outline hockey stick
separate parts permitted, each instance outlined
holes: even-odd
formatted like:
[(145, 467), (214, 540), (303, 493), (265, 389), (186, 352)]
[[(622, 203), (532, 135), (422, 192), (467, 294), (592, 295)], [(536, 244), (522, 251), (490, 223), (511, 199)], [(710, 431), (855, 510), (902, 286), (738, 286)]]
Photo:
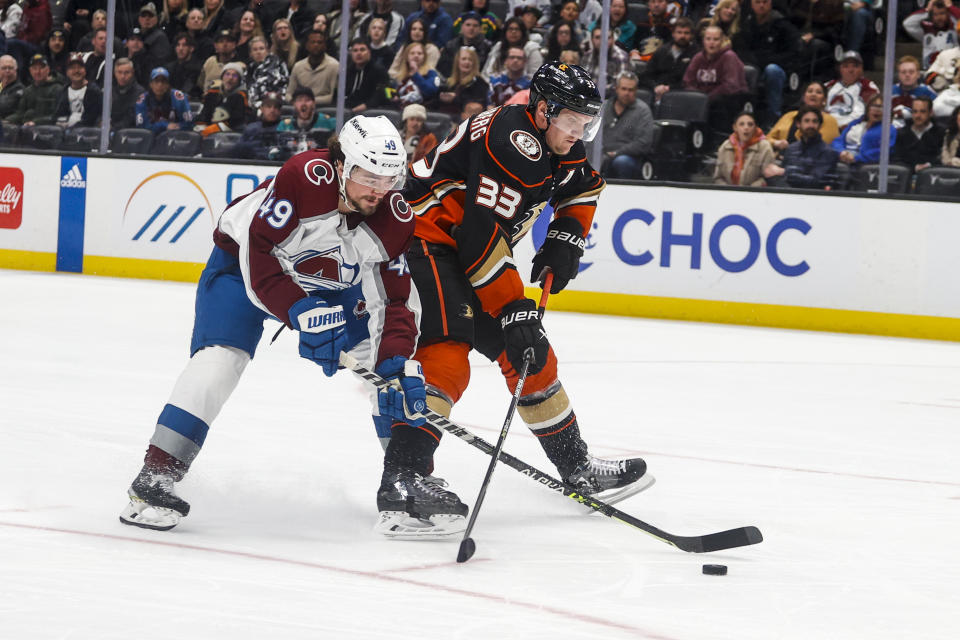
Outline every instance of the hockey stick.
[[(659, 540), (686, 552), (699, 553), (711, 552), (757, 544), (763, 541), (763, 536), (756, 526), (747, 526), (699, 536), (680, 536), (669, 533), (630, 515), (598, 499), (583, 495), (547, 474), (503, 451), (498, 460), (547, 489), (558, 493), (610, 518), (631, 526)], [(430, 425), (452, 434), (488, 455), (493, 455), (494, 446), (466, 429), (451, 422), (443, 416), (428, 409), (423, 413)], [(353, 356), (342, 352), (339, 363), (378, 388), (390, 387), (391, 383), (364, 367)]]
[[(498, 440), (494, 449), (474, 507), (471, 511), (467, 526), (460, 544), (457, 557), (457, 563), (464, 563), (474, 555), (476, 548), (475, 542), (470, 536), (495, 468), (499, 458), (523, 389), (530, 365), (534, 358), (533, 348), (529, 347), (524, 353), (524, 359), (515, 388)], [(538, 309), (539, 316), (542, 320), (553, 279), (552, 272), (547, 272), (544, 280), (542, 293)]]

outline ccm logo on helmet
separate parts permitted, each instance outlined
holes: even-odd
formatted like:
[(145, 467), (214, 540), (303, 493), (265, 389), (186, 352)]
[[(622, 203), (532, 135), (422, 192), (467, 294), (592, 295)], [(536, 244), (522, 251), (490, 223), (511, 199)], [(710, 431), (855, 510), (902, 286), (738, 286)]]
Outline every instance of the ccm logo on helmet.
[(333, 167), (328, 161), (321, 159), (312, 159), (304, 165), (304, 172), (308, 181), (319, 187), (321, 183), (332, 184), (335, 175)]

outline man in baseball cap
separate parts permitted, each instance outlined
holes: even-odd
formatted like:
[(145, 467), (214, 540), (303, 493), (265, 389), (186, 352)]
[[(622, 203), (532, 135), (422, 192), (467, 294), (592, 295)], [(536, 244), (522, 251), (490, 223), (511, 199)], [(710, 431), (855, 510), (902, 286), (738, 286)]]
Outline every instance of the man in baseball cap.
[(267, 92), (262, 98), (260, 105), (260, 117), (258, 121), (250, 123), (244, 128), (242, 137), (237, 148), (237, 156), (265, 160), (284, 160), (290, 155), (288, 150), (280, 145), (277, 133), (277, 129), (281, 116), (282, 98), (277, 92)]
[(70, 84), (62, 89), (59, 94), (55, 115), (57, 124), (66, 128), (77, 125), (84, 126), (94, 126), (100, 117), (102, 106), (102, 94), (97, 86), (87, 81), (83, 53), (75, 52), (68, 57), (66, 72)]
[(9, 117), (10, 122), (27, 126), (52, 124), (61, 88), (60, 82), (51, 77), (49, 62), (44, 55), (39, 53), (32, 56), (29, 61), (29, 70), (33, 83), (24, 90), (17, 111)]

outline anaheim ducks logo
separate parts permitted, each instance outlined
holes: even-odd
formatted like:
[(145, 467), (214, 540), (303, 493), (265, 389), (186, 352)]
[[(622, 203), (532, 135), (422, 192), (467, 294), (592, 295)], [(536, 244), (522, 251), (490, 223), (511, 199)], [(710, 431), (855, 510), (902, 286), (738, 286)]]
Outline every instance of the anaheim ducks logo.
[(542, 154), (542, 149), (538, 140), (533, 136), (525, 131), (515, 130), (510, 135), (511, 142), (520, 153), (534, 161), (539, 160)]
[(317, 186), (321, 186), (321, 183), (332, 184), (335, 174), (332, 165), (327, 161), (323, 159), (312, 159), (304, 165), (304, 172), (308, 181)]

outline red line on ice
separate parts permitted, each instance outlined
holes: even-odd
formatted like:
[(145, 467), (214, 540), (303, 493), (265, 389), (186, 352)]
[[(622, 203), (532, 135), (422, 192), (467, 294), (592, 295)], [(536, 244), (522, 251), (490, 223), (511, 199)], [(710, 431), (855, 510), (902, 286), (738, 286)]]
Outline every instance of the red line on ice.
[(275, 556), (174, 542), (142, 539), (111, 534), (24, 524), (0, 521), (0, 526), (101, 538), (175, 548), (193, 550), (324, 570), (331, 572), (420, 587), (428, 589), (546, 613), (586, 623), (633, 632), (651, 640), (675, 640), (668, 637), (650, 633), (646, 630), (613, 621), (530, 602), (503, 597), (491, 594), (389, 575), (379, 572), (358, 570), (307, 561), (284, 558)]

